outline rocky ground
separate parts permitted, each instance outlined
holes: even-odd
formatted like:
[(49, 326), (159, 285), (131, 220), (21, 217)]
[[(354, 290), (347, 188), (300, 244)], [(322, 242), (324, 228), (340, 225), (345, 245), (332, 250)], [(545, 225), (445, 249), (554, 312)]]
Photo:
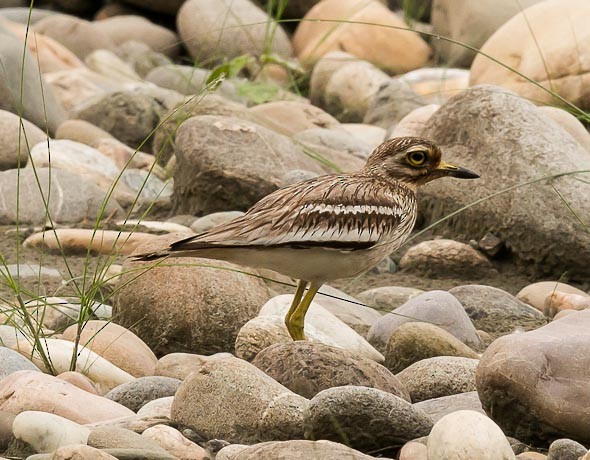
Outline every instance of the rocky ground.
[[(386, 458), (400, 460), (590, 460), (590, 217), (589, 48), (590, 4), (585, 0), (290, 0), (286, 2), (242, 0), (38, 0), (31, 9), (25, 0), (0, 0), (0, 341), (0, 458), (12, 459), (332, 460)], [(478, 181), (437, 180), (419, 191), (419, 219), (411, 240), (365, 275), (323, 286), (306, 319), (307, 342), (292, 342), (283, 323), (295, 281), (273, 272), (199, 258), (171, 259), (158, 267), (128, 259), (129, 254), (159, 249), (179, 238), (204, 231), (240, 215), (261, 198), (280, 187), (318, 175), (359, 170), (376, 145), (397, 136), (424, 136), (440, 144), (446, 160), (480, 172)]]

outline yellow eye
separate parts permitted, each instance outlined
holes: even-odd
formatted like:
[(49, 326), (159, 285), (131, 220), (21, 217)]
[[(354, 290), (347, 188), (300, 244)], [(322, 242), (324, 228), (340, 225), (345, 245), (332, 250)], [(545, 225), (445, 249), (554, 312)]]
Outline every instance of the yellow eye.
[(411, 166), (420, 166), (424, 164), (427, 158), (427, 156), (426, 152), (422, 151), (412, 151), (407, 154), (407, 159)]

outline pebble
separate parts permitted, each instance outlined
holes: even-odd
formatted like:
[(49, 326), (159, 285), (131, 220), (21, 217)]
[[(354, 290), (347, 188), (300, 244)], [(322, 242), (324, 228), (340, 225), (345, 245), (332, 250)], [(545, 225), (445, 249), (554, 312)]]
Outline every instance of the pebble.
[[(132, 449), (150, 453), (152, 456), (157, 455), (162, 460), (174, 460), (175, 457), (162, 448), (158, 443), (133, 431), (122, 428), (108, 427), (99, 427), (91, 430), (88, 437), (88, 446), (111, 451), (113, 455), (112, 449)], [(113, 456), (120, 458), (117, 454)]]
[(551, 294), (558, 291), (563, 293), (580, 295), (584, 296), (587, 295), (585, 292), (568, 284), (556, 281), (543, 281), (530, 284), (521, 289), (515, 296), (520, 300), (534, 307), (540, 311), (544, 311), (546, 298)]
[[(38, 144), (46, 139), (46, 134), (40, 129), (32, 123), (24, 119), (22, 120), (23, 126), (20, 126), (18, 116), (6, 110), (0, 110), (0, 134), (2, 137), (2, 142), (0, 145), (0, 170), (5, 170), (15, 168), (19, 165), (24, 166), (28, 161), (28, 150), (27, 145), (32, 146)], [(26, 136), (28, 143), (24, 141)]]
[(25, 370), (41, 372), (39, 368), (29, 360), (19, 353), (9, 348), (2, 346), (0, 349), (0, 379), (1, 379), (15, 372)]
[(288, 441), (275, 441), (262, 443), (249, 446), (230, 445), (222, 449), (217, 455), (216, 460), (274, 460), (278, 459), (285, 460), (316, 459), (329, 460), (372, 460), (374, 457), (366, 455), (354, 449), (339, 443), (326, 440), (310, 441), (312, 440), (290, 440)]
[(552, 442), (547, 453), (547, 460), (577, 460), (587, 454), (588, 450), (584, 446), (577, 442), (570, 439), (559, 439)]
[(309, 439), (326, 439), (339, 442), (345, 439), (349, 446), (364, 452), (369, 452), (393, 447), (392, 440), (402, 443), (428, 434), (433, 424), (428, 416), (405, 400), (385, 391), (358, 386), (343, 386), (323, 390), (311, 399), (309, 406), (304, 412), (305, 428), (305, 436)]
[(558, 291), (554, 291), (545, 298), (544, 314), (549, 317), (553, 317), (558, 313), (565, 310), (581, 310), (590, 309), (590, 296), (586, 295), (573, 294), (569, 294)]
[(470, 391), (461, 393), (429, 399), (415, 403), (414, 407), (423, 411), (435, 422), (448, 414), (461, 410), (468, 410), (478, 412), (486, 416), (486, 414), (482, 407), (477, 391)]
[(262, 350), (251, 363), (292, 391), (306, 398), (310, 399), (324, 389), (346, 385), (351, 385), (375, 388), (389, 392), (406, 400), (410, 400), (409, 394), (398, 379), (384, 367), (372, 360), (360, 357), (339, 348), (328, 346), (320, 343), (303, 341), (292, 342), (283, 344), (276, 344)]
[(428, 460), (427, 451), (427, 446), (421, 443), (417, 442), (410, 441), (403, 446), (399, 454), (399, 460)]
[(180, 385), (182, 381), (166, 377), (157, 376), (145, 377), (138, 378), (133, 381), (117, 386), (103, 396), (128, 408), (134, 412), (138, 412), (145, 404), (156, 399), (166, 397), (173, 396)]
[(79, 388), (92, 394), (98, 395), (98, 392), (93, 382), (86, 376), (79, 372), (72, 371), (68, 371), (57, 375), (57, 379), (58, 378), (67, 382)]
[(447, 415), (438, 421), (432, 429), (428, 438), (428, 458), (440, 460), (458, 460), (465, 458), (484, 460), (515, 460), (515, 456), (509, 443), (502, 431), (493, 421), (486, 416), (474, 411), (458, 411)]
[(213, 228), (218, 225), (228, 222), (245, 214), (241, 211), (222, 211), (224, 212), (219, 212), (208, 214), (202, 217), (198, 218), (190, 225), (190, 229), (197, 234), (203, 233)]
[(368, 305), (371, 309), (375, 309), (383, 312), (388, 313), (400, 306), (404, 304), (409, 300), (425, 292), (424, 291), (416, 288), (399, 286), (384, 286), (366, 290), (360, 293), (356, 296), (360, 301)]
[(475, 381), (475, 375), (479, 360), (470, 358), (442, 356), (419, 360), (396, 375), (410, 394), (413, 403), (439, 397), (468, 392), (476, 390)]
[(53, 452), (60, 447), (75, 444), (86, 444), (91, 430), (79, 424), (57, 415), (46, 412), (34, 411), (24, 411), (16, 416), (13, 423), (13, 431), (15, 438), (25, 442), (31, 446), (36, 452), (41, 453)]
[(141, 435), (146, 438), (156, 443), (168, 452), (178, 458), (184, 460), (207, 460), (210, 458), (206, 450), (183, 436), (178, 430), (166, 425), (156, 425), (145, 430)]
[(196, 370), (209, 359), (209, 357), (190, 353), (171, 353), (164, 356), (159, 359), (155, 369), (154, 374), (177, 379), (184, 380), (188, 375)]
[(372, 99), (363, 120), (366, 123), (378, 126), (388, 130), (398, 125), (407, 116), (417, 110), (425, 106), (426, 102), (412, 89), (408, 83), (401, 79), (397, 78), (387, 80), (380, 85), (377, 92)]
[(34, 371), (18, 371), (0, 381), (0, 410), (11, 413), (16, 415), (27, 410), (50, 412), (80, 424), (89, 423), (134, 415), (132, 411), (114, 402), (87, 392), (69, 383), (55, 377)]
[(141, 416), (152, 417), (161, 417), (171, 419), (171, 407), (173, 402), (174, 396), (168, 396), (170, 397), (159, 398), (148, 402), (144, 405), (137, 411), (137, 415)]

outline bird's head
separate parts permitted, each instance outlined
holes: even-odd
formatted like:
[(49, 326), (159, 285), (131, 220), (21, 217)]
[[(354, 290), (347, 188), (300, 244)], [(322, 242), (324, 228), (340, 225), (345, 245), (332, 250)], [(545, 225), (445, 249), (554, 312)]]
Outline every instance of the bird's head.
[(452, 177), (464, 179), (470, 179), (479, 178), (478, 174), (462, 167), (452, 165), (442, 160), (442, 153), (439, 147), (431, 141), (416, 137), (401, 137), (386, 141), (376, 148), (368, 159), (363, 172), (386, 179), (393, 179), (413, 187), (419, 186), (438, 178), (445, 177)]

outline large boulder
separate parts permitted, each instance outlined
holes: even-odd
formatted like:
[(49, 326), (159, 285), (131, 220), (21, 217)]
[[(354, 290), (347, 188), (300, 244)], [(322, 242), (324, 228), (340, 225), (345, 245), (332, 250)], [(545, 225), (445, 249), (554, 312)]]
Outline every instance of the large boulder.
[[(293, 40), (294, 47), (298, 58), (306, 65), (310, 67), (325, 54), (331, 51), (345, 51), (392, 73), (403, 73), (423, 66), (429, 58), (431, 50), (424, 40), (414, 31), (406, 30), (407, 26), (402, 19), (378, 1), (340, 0), (322, 0), (310, 10), (299, 24)], [(338, 23), (338, 19), (345, 22)]]
[[(188, 352), (208, 354), (224, 351), (233, 351), (236, 337), (239, 330), (245, 323), (256, 315), (269, 296), (268, 289), (261, 279), (239, 272), (240, 267), (226, 262), (195, 258), (169, 258), (162, 267), (129, 260), (124, 263), (119, 293), (113, 313), (120, 325), (134, 332), (158, 355), (174, 352)], [(178, 239), (179, 235), (172, 234), (157, 238), (137, 248), (136, 253), (144, 253), (159, 249)]]
[(531, 6), (508, 21), (490, 37), (480, 50), (503, 64), (503, 66), (481, 54), (476, 57), (471, 68), (470, 84), (474, 85), (484, 83), (502, 86), (515, 92), (525, 98), (540, 103), (562, 105), (561, 101), (553, 96), (552, 91), (570, 102), (586, 109), (590, 107), (589, 73), (590, 69), (590, 49), (578, 46), (590, 40), (590, 31), (586, 25), (590, 16), (590, 3), (584, 0), (549, 0)]
[[(529, 6), (540, 2), (542, 0), (480, 0), (476, 1), (468, 0), (433, 0), (431, 19), (434, 33), (472, 47), (479, 49), (493, 33), (509, 19)], [(433, 41), (432, 45), (436, 56), (439, 60), (450, 66), (469, 66), (477, 54), (469, 48), (443, 39)]]
[[(508, 91), (489, 86), (480, 86), (465, 91), (442, 106), (430, 119), (429, 126), (423, 134), (441, 146), (448, 161), (466, 166), (483, 174), (475, 186), (456, 186), (449, 180), (434, 181), (421, 191), (421, 204), (427, 223), (431, 223), (462, 207), (479, 200), (480, 202), (438, 226), (436, 231), (449, 235), (465, 234), (477, 240), (490, 231), (501, 238), (517, 259), (526, 264), (529, 271), (536, 273), (590, 273), (590, 235), (576, 217), (590, 215), (590, 184), (576, 179), (590, 175), (566, 176), (550, 180), (540, 180), (524, 186), (516, 186), (547, 176), (574, 171), (590, 170), (590, 158), (587, 151), (559, 126), (529, 102)], [(497, 194), (501, 190), (511, 188), (508, 192)]]
[(213, 212), (231, 210), (245, 210), (261, 198), (278, 189), (282, 176), (291, 169), (299, 169), (322, 172), (321, 164), (307, 156), (300, 147), (288, 138), (252, 122), (230, 117), (212, 116), (206, 115), (191, 118), (181, 125), (176, 136), (176, 149), (177, 165), (174, 176), (173, 208), (177, 214), (205, 214)]
[(566, 437), (588, 445), (590, 438), (590, 310), (570, 314), (539, 329), (520, 334), (513, 334), (502, 337), (493, 342), (483, 355), (477, 370), (476, 385), (484, 409), (507, 434), (524, 442), (545, 445), (552, 440)]
[[(199, 62), (208, 61), (220, 61), (226, 58), (229, 59), (246, 54), (258, 56), (266, 52), (267, 48), (269, 52), (285, 57), (290, 57), (292, 53), (291, 42), (282, 27), (276, 23), (263, 11), (250, 0), (188, 0), (182, 6), (177, 16), (177, 27), (184, 44), (193, 58)], [(274, 30), (274, 34), (269, 33), (269, 24)]]

